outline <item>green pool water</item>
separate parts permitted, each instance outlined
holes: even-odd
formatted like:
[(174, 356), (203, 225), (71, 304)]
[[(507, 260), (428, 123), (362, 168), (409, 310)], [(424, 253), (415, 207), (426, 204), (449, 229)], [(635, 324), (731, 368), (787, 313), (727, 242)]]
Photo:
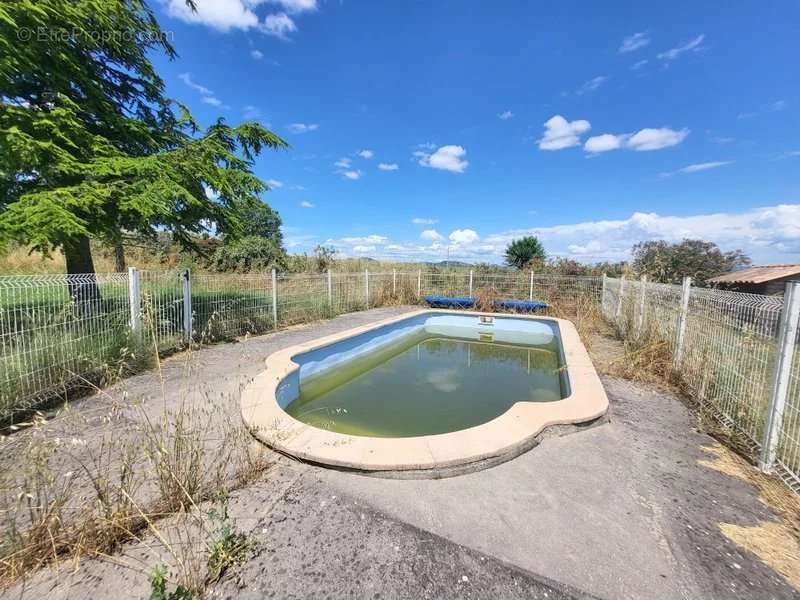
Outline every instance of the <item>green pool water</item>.
[(516, 402), (545, 402), (563, 399), (566, 386), (557, 341), (547, 346), (519, 346), (420, 335), (365, 358), (354, 360), (341, 367), (331, 369), (307, 381), (301, 381), (299, 397), (287, 406), (286, 411), (295, 418), (313, 426), (347, 434), (380, 437), (407, 437), (446, 433), (482, 424), (504, 413)]

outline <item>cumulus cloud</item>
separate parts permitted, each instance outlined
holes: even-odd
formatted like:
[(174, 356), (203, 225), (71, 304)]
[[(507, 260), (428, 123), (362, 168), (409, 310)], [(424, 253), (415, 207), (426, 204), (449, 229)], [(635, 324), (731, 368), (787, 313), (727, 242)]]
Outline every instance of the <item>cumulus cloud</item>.
[(667, 61), (671, 61), (676, 59), (688, 52), (696, 52), (702, 50), (702, 46), (701, 45), (705, 38), (705, 34), (700, 34), (695, 38), (683, 44), (679, 45), (664, 52), (658, 53), (657, 58)]
[(289, 132), (295, 134), (301, 134), (317, 130), (319, 126), (318, 124), (293, 123), (286, 126)]
[(366, 159), (370, 159), (374, 157), (374, 152), (371, 150), (365, 149), (360, 151), (356, 154), (362, 158)]
[(208, 104), (215, 107), (224, 107), (223, 102), (214, 96), (204, 96), (201, 98), (201, 102)]
[(399, 169), (399, 166), (395, 163), (381, 163), (378, 165), (378, 169), (384, 171), (395, 171)]
[(315, 204), (309, 201), (300, 201), (300, 207), (309, 209), (314, 208), (315, 208)]
[(584, 145), (584, 150), (590, 153), (600, 153), (621, 148), (624, 142), (624, 137), (619, 135), (607, 134), (601, 134), (603, 135), (593, 136), (587, 139)]
[(543, 124), (545, 128), (542, 138), (538, 139), (538, 145), (539, 149), (548, 151), (565, 149), (580, 144), (580, 135), (590, 130), (591, 124), (586, 120), (567, 121), (562, 115), (555, 115)]
[(258, 60), (259, 60), (263, 59), (264, 55), (260, 50), (254, 49), (250, 51), (250, 55), (253, 59)]
[(371, 234), (367, 236), (357, 237), (347, 237), (341, 238), (341, 242), (345, 244), (360, 244), (381, 245), (386, 244), (389, 240), (389, 238), (385, 236), (376, 234)]
[(438, 220), (437, 219), (427, 218), (422, 218), (416, 217), (412, 219), (412, 223), (418, 225), (432, 225), (438, 222)]
[(414, 152), (414, 156), (418, 159), (418, 163), (423, 166), (456, 173), (463, 173), (470, 163), (464, 158), (466, 155), (466, 149), (461, 146), (455, 145), (446, 145), (438, 148), (435, 152), (431, 153), (421, 150)]
[(462, 244), (467, 245), (479, 241), (479, 235), (473, 229), (457, 229), (450, 233), (449, 239), (453, 244), (460, 245)]
[(280, 188), (284, 186), (284, 183), (278, 180), (274, 179), (269, 179), (265, 181), (267, 182), (266, 183), (269, 188), (276, 189)]
[(251, 4), (243, 0), (205, 0), (196, 3), (196, 10), (191, 9), (184, 0), (162, 0), (168, 15), (188, 23), (204, 25), (222, 32), (226, 32), (235, 29), (247, 30), (259, 26), (259, 18), (251, 8)]
[(689, 134), (689, 129), (675, 130), (668, 128), (646, 128), (632, 134), (604, 134), (588, 138), (584, 146), (584, 151), (595, 154), (623, 148), (639, 151), (648, 151), (657, 150), (673, 146), (682, 142)]
[(346, 170), (341, 172), (341, 175), (345, 178), (351, 180), (356, 180), (360, 179), (363, 174), (360, 170)]
[(498, 113), (498, 118), (502, 120), (508, 120), (514, 117), (513, 111), (507, 110), (503, 112), (499, 114)]
[(283, 39), (288, 39), (288, 34), (297, 31), (297, 26), (291, 17), (284, 13), (277, 13), (266, 16), (260, 30), (269, 35)]
[[(268, 3), (281, 6), (285, 11), (293, 14), (297, 13), (314, 11), (318, 9), (317, 0), (267, 0)], [(246, 0), (252, 4), (260, 4), (264, 0)]]
[(579, 89), (576, 92), (577, 95), (581, 95), (595, 91), (609, 79), (607, 76), (597, 76), (583, 83)]
[(619, 53), (626, 53), (635, 51), (650, 44), (650, 39), (647, 32), (638, 32), (624, 38), (622, 43), (618, 50)]
[(427, 229), (422, 231), (420, 235), (421, 239), (429, 241), (437, 241), (442, 240), (445, 238), (434, 229)]
[(660, 128), (646, 128), (639, 131), (634, 134), (627, 139), (626, 146), (627, 147), (637, 151), (649, 151), (662, 149), (680, 144), (689, 134), (689, 129), (674, 130), (666, 127)]

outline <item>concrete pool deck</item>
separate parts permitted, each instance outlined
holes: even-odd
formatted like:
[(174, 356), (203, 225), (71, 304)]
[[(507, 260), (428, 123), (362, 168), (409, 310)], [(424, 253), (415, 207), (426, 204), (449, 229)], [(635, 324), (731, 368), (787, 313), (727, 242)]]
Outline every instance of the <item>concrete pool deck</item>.
[(607, 413), (608, 399), (591, 360), (572, 323), (563, 319), (515, 314), (514, 319), (551, 323), (557, 326), (569, 382), (570, 395), (560, 400), (545, 402), (517, 402), (509, 410), (488, 422), (470, 428), (437, 435), (395, 438), (348, 435), (307, 425), (291, 417), (280, 405), (278, 390), (300, 370), (299, 364), (293, 360), (295, 356), (342, 342), (368, 332), (394, 325), (417, 316), (466, 315), (474, 317), (509, 317), (494, 313), (432, 309), (423, 309), (406, 314), (390, 317), (277, 351), (266, 358), (265, 367), (242, 392), (242, 418), (255, 437), (276, 450), (303, 460), (358, 471), (381, 472), (389, 474), (413, 472), (420, 477), (434, 477), (458, 469), (486, 467), (517, 456), (534, 446), (543, 430), (554, 425), (568, 425), (592, 421)]
[[(258, 545), (239, 575), (217, 583), (206, 593), (209, 598), (317, 597), (444, 598), (541, 598), (746, 599), (800, 598), (800, 594), (776, 571), (722, 533), (721, 523), (747, 528), (781, 520), (759, 497), (758, 488), (713, 466), (717, 452), (726, 452), (711, 437), (696, 430), (694, 418), (676, 397), (650, 386), (602, 376), (611, 407), (609, 422), (578, 433), (545, 439), (536, 449), (491, 469), (443, 480), (393, 480), (372, 478), (309, 466), (282, 457), (265, 477), (231, 493), (230, 515), (238, 529), (253, 534)], [(172, 409), (187, 401), (209, 402), (208, 392), (238, 398), (239, 390), (262, 369), (264, 358), (277, 350), (415, 309), (399, 307), (373, 310), (196, 351), (190, 358), (179, 355), (166, 359), (162, 373), (145, 372), (71, 406), (71, 413), (91, 414), (107, 406), (109, 396), (131, 403), (142, 401), (158, 415), (163, 403)], [(3, 598), (115, 598), (122, 588), (130, 598), (148, 596), (147, 571), (132, 571), (112, 561), (84, 558), (76, 571), (69, 563), (56, 573), (42, 570), (27, 582), (0, 594)], [(131, 556), (150, 568), (159, 559), (135, 544), (126, 544), (114, 555), (120, 559)], [(99, 418), (89, 421), (85, 437), (89, 445), (95, 443), (92, 428), (102, 431), (106, 424)], [(60, 431), (59, 418), (47, 424), (51, 431)]]

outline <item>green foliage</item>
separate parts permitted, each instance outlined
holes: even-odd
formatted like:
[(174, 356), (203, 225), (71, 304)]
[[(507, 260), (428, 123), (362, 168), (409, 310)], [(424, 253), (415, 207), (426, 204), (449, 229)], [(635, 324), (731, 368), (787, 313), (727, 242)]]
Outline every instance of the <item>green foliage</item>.
[(232, 271), (240, 272), (261, 271), (273, 268), (281, 270), (286, 267), (286, 256), (282, 248), (272, 240), (261, 237), (248, 236), (231, 241), (218, 248), (212, 258), (212, 264), (214, 269), (221, 272)]
[(235, 205), (238, 215), (242, 222), (241, 236), (259, 237), (271, 240), (280, 247), (284, 241), (281, 230), (282, 220), (277, 212), (259, 199), (247, 198), (241, 201), (237, 201)]
[(148, 600), (193, 600), (194, 596), (191, 591), (179, 584), (173, 591), (167, 591), (167, 570), (163, 565), (159, 565), (154, 570), (150, 577), (151, 592)]
[(522, 269), (537, 263), (543, 263), (546, 257), (544, 248), (540, 241), (534, 236), (526, 236), (522, 238), (514, 240), (507, 246), (505, 253), (505, 261), (507, 265)]
[[(67, 256), (68, 270), (71, 255), (90, 256), (88, 237), (113, 244), (126, 232), (154, 238), (159, 231), (169, 231), (182, 246), (193, 248), (196, 235), (212, 227), (222, 234), (241, 235), (245, 220), (236, 207), (255, 203), (268, 187), (252, 173), (253, 159), (265, 148), (286, 148), (286, 142), (257, 123), (244, 123), (233, 128), (220, 120), (201, 133), (187, 109), (165, 97), (164, 85), (151, 64), (149, 55), (160, 52), (174, 58), (175, 53), (147, 5), (141, 0), (20, 0), (0, 6), (0, 247), (14, 241), (46, 253), (61, 247)], [(92, 265), (84, 260), (73, 264)]]
[(684, 276), (689, 276), (701, 286), (707, 279), (733, 270), (738, 267), (749, 265), (752, 261), (740, 249), (723, 253), (715, 243), (698, 240), (684, 239), (682, 242), (673, 244), (660, 240), (641, 242), (632, 247), (633, 267), (637, 274), (646, 275), (650, 280), (666, 283), (680, 283)]
[(314, 258), (316, 265), (317, 272), (323, 272), (333, 267), (335, 261), (335, 257), (337, 252), (335, 248), (329, 246), (317, 245), (314, 249)]
[(207, 563), (208, 573), (206, 580), (206, 584), (212, 583), (219, 580), (228, 569), (244, 561), (253, 544), (245, 533), (235, 531), (228, 514), (227, 507), (227, 500), (223, 499), (219, 509), (213, 509), (209, 512), (209, 516), (216, 526), (213, 539), (210, 545)]

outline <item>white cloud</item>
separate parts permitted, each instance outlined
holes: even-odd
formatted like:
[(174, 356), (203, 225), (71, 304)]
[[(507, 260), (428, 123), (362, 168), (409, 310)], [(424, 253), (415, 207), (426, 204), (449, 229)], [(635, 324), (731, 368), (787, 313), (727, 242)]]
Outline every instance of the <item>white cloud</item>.
[(579, 89), (576, 92), (577, 95), (582, 95), (596, 90), (609, 79), (607, 76), (597, 76), (583, 83)]
[(444, 237), (434, 229), (427, 229), (422, 231), (420, 235), (421, 239), (429, 241), (439, 241), (444, 239)]
[(342, 176), (347, 179), (352, 180), (356, 180), (360, 179), (363, 173), (359, 170), (347, 170), (341, 172)]
[(480, 239), (478, 233), (471, 229), (457, 229), (450, 233), (449, 240), (453, 243), (459, 245), (467, 245), (476, 242)]
[(250, 51), (250, 55), (253, 59), (257, 60), (261, 60), (264, 56), (263, 52), (260, 51), (260, 50), (254, 49)]
[(269, 179), (265, 181), (269, 188), (276, 189), (283, 187), (284, 183), (278, 180), (274, 179)]
[(654, 239), (677, 242), (685, 238), (698, 238), (715, 242), (724, 250), (742, 249), (758, 263), (800, 263), (800, 203), (755, 208), (737, 213), (722, 213), (676, 216), (637, 212), (624, 219), (591, 221), (542, 227), (522, 228), (494, 233), (480, 238), (472, 229), (452, 233), (449, 242), (420, 240), (414, 241), (394, 240), (382, 235), (323, 240), (310, 236), (292, 235), (286, 246), (311, 250), (317, 243), (333, 246), (345, 256), (358, 254), (354, 246), (370, 246), (376, 249), (360, 251), (371, 253), (374, 258), (384, 257), (396, 260), (443, 260), (448, 254), (451, 259), (473, 262), (501, 262), (505, 248), (510, 241), (530, 234), (540, 238), (550, 256), (566, 256), (586, 262), (630, 259), (630, 248), (637, 242)]
[(508, 120), (514, 117), (513, 111), (507, 110), (503, 112), (499, 114), (498, 113), (498, 118), (502, 120)]
[(412, 223), (418, 225), (432, 225), (438, 222), (438, 220), (430, 218), (418, 218), (418, 217), (412, 219)]
[(603, 135), (594, 136), (587, 139), (584, 145), (584, 150), (590, 153), (600, 153), (621, 148), (624, 142), (624, 136), (609, 134), (601, 134)]
[(217, 98), (213, 96), (204, 96), (201, 98), (201, 102), (217, 107), (223, 107), (224, 105), (222, 101)]
[(395, 163), (381, 163), (378, 165), (378, 169), (384, 171), (395, 171), (399, 169), (399, 166)]
[(311, 208), (315, 208), (315, 204), (305, 200), (300, 202), (300, 207), (309, 209)]
[(368, 253), (376, 251), (376, 246), (372, 245), (357, 245), (353, 246), (352, 250), (357, 253)]
[(286, 126), (289, 132), (295, 134), (301, 134), (317, 130), (319, 126), (318, 124), (293, 123)]
[(259, 26), (259, 18), (248, 5), (249, 3), (242, 0), (204, 0), (196, 3), (196, 10), (191, 9), (184, 0), (162, 0), (168, 15), (188, 23), (205, 25), (222, 32), (226, 32), (232, 29), (248, 30)]
[(262, 115), (261, 111), (256, 107), (252, 105), (247, 105), (243, 107), (243, 119), (250, 120), (259, 119)]
[(669, 128), (664, 127), (660, 128), (644, 128), (629, 137), (626, 142), (626, 147), (638, 151), (648, 151), (657, 150), (673, 146), (681, 143), (689, 134), (689, 129), (673, 130)]
[(667, 177), (674, 174), (685, 173), (683, 174), (694, 173), (719, 168), (733, 163), (735, 161), (712, 161), (710, 162), (698, 163), (689, 165), (672, 172), (667, 172), (659, 174), (663, 177)]
[[(293, 14), (304, 12), (312, 12), (318, 9), (317, 0), (265, 0), (269, 3), (279, 5), (286, 11)], [(263, 0), (247, 0), (253, 4), (260, 4)]]
[(777, 100), (766, 107), (767, 112), (775, 112), (780, 111), (786, 108), (787, 104), (785, 100)]
[(420, 151), (414, 152), (414, 156), (418, 159), (419, 164), (426, 167), (458, 173), (463, 173), (469, 165), (468, 161), (464, 159), (467, 150), (461, 146), (455, 145), (446, 145), (438, 148), (435, 152), (431, 153)]
[(347, 237), (341, 238), (341, 242), (345, 244), (358, 244), (381, 245), (385, 244), (389, 241), (388, 237), (376, 234), (372, 234), (362, 237)]
[(628, 133), (620, 134), (604, 134), (588, 138), (584, 146), (584, 151), (595, 154), (623, 148), (639, 151), (646, 151), (657, 150), (673, 146), (682, 142), (689, 134), (689, 129), (675, 130), (667, 128), (645, 128), (633, 134)]
[(626, 53), (634, 51), (644, 47), (651, 43), (647, 32), (638, 32), (625, 38), (618, 50), (619, 53)]
[(580, 144), (579, 136), (588, 131), (592, 127), (588, 120), (577, 120), (570, 122), (560, 115), (555, 115), (544, 124), (545, 130), (542, 138), (538, 139), (538, 147), (542, 150), (559, 150), (575, 146)]
[(187, 86), (203, 95), (214, 95), (214, 92), (208, 88), (195, 82), (192, 78), (189, 72), (178, 74), (178, 78), (186, 84)]
[(261, 29), (266, 34), (277, 37), (281, 39), (287, 39), (289, 34), (297, 31), (297, 27), (291, 17), (284, 13), (269, 14), (264, 20)]
[(658, 58), (664, 60), (669, 61), (677, 59), (683, 54), (687, 52), (696, 52), (702, 50), (702, 46), (701, 45), (705, 38), (705, 34), (702, 34), (686, 43), (670, 49), (657, 55)]
[(351, 162), (352, 162), (350, 158), (343, 157), (338, 160), (334, 163), (334, 167), (335, 166), (342, 169), (347, 169), (351, 167)]
[(365, 159), (370, 159), (374, 157), (374, 152), (371, 150), (365, 149), (360, 151), (356, 154), (361, 157)]
[(642, 59), (633, 64), (631, 67), (632, 70), (638, 70), (647, 65), (649, 61), (646, 59)]

